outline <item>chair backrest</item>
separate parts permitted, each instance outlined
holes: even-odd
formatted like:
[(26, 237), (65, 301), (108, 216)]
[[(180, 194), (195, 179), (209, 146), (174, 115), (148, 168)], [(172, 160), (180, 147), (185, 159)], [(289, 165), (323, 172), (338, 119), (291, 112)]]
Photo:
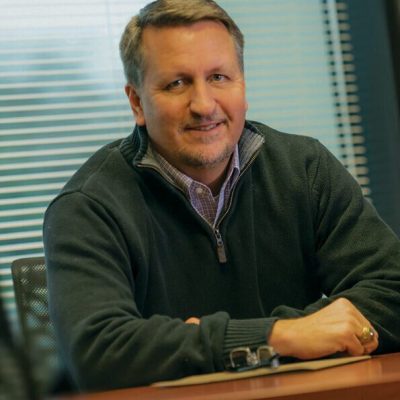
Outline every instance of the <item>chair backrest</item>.
[(21, 258), (14, 261), (11, 266), (17, 309), (20, 325), (23, 345), (31, 365), (31, 369), (38, 393), (44, 394), (49, 392), (60, 369), (60, 364), (57, 352), (55, 337), (49, 316), (47, 294), (46, 273), (46, 269), (44, 257)]
[(0, 296), (0, 400), (6, 400), (10, 399), (15, 400), (37, 400), (35, 393), (35, 388), (32, 381), (29, 367), (27, 364), (25, 355), (19, 346), (17, 346), (11, 332), (9, 321), (7, 317), (6, 312), (3, 306), (2, 296)]

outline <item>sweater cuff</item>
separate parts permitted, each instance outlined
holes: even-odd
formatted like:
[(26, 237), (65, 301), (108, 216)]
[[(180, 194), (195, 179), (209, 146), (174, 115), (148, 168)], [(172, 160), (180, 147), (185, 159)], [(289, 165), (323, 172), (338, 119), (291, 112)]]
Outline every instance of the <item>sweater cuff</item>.
[(259, 346), (266, 345), (274, 323), (279, 319), (277, 318), (259, 318), (255, 319), (247, 319), (235, 320), (233, 319), (229, 320), (227, 325), (224, 342), (223, 353), (224, 365), (226, 365), (226, 361), (229, 360), (231, 350), (238, 347), (249, 347), (252, 351), (256, 350)]

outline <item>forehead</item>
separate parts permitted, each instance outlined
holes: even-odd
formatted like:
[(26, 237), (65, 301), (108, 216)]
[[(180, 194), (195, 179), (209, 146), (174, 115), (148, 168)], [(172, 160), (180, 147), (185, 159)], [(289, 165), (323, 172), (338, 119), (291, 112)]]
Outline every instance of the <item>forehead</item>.
[(204, 20), (188, 25), (165, 27), (147, 27), (143, 30), (142, 43), (143, 54), (146, 67), (156, 67), (165, 69), (172, 65), (200, 63), (204, 61), (221, 61), (225, 60), (230, 63), (235, 62), (231, 57), (237, 58), (235, 43), (233, 38), (225, 26), (220, 22), (208, 20)]

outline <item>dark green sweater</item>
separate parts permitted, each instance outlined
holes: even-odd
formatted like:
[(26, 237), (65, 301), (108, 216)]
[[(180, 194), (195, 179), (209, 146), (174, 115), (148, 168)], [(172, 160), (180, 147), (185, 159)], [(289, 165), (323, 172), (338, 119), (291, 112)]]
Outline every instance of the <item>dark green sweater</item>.
[[(248, 124), (251, 134), (265, 136), (265, 141), (257, 155), (244, 166), (228, 207), (218, 224), (227, 259), (223, 264), (218, 257), (218, 239), (216, 233), (193, 209), (180, 191), (162, 178), (158, 171), (142, 163), (148, 139), (137, 130), (127, 139), (110, 144), (97, 152), (74, 176), (46, 212), (44, 233), (51, 313), (64, 360), (81, 389), (105, 389), (148, 384), (155, 381), (224, 369), (223, 359), (233, 347), (244, 345), (254, 347), (265, 343), (276, 318), (287, 318), (305, 315), (322, 307), (337, 297), (346, 297), (355, 304), (379, 332), (379, 352), (400, 351), (400, 244), (396, 237), (380, 219), (371, 205), (363, 198), (359, 186), (339, 162), (318, 142), (310, 138), (280, 133), (260, 124)], [(184, 320), (191, 316), (202, 317), (200, 326), (184, 324)], [(243, 135), (239, 147), (245, 146), (248, 135)]]

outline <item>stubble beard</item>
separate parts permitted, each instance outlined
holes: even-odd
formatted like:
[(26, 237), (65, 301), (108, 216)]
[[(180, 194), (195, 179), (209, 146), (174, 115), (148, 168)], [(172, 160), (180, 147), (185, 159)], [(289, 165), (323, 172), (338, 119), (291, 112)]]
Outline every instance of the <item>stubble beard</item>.
[(211, 168), (216, 166), (225, 161), (229, 160), (234, 150), (234, 145), (227, 143), (225, 146), (218, 154), (210, 155), (205, 154), (205, 152), (200, 152), (194, 153), (190, 151), (186, 151), (183, 149), (178, 152), (177, 156), (183, 164), (196, 169)]

